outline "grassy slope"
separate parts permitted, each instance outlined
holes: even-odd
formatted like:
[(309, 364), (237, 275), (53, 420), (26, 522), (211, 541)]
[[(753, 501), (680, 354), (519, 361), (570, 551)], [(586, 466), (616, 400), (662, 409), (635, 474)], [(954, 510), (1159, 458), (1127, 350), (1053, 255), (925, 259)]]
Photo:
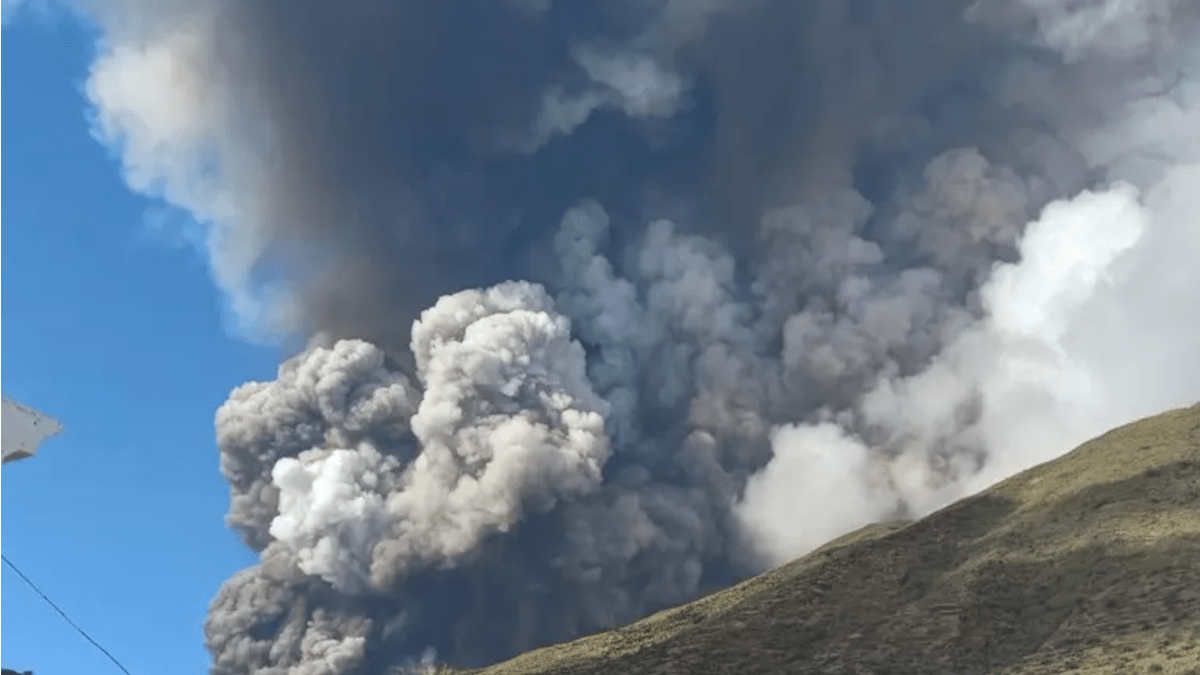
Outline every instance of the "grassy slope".
[(988, 673), (1014, 675), (1158, 673), (1200, 675), (1200, 409), (1199, 405), (1137, 422), (1104, 435), (1058, 459), (1031, 469), (914, 523), (868, 526), (800, 559), (734, 587), (621, 628), (530, 652), (477, 673), (484, 675), (624, 675), (794, 673)]

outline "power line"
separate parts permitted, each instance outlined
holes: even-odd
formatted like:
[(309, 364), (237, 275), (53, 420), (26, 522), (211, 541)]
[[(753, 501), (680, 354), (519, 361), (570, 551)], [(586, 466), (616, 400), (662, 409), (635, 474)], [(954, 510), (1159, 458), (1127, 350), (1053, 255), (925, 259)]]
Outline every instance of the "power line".
[(0, 558), (36, 593), (60, 615), (72, 627), (113, 662), (126, 675), (132, 675), (124, 665), (77, 624), (43, 592), (11, 561), (0, 553)]

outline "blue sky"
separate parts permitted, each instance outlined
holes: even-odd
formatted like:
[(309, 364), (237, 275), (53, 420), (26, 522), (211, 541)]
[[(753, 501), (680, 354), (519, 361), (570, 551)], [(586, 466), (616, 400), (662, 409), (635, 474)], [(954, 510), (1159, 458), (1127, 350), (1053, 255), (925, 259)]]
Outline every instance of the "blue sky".
[[(112, 156), (89, 136), (82, 86), (93, 49), (93, 36), (68, 18), (48, 19), (27, 13), (4, 26), (2, 45), (3, 107), (3, 389), (6, 394), (60, 419), (66, 433), (44, 445), (38, 457), (3, 467), (3, 552), (135, 674), (205, 672), (202, 625), (208, 601), (228, 574), (254, 561), (252, 556), (223, 525), (228, 490), (218, 473), (211, 418), (231, 387), (248, 378), (272, 378), (277, 354), (230, 338), (220, 325), (219, 300), (198, 254), (153, 237), (143, 222), (153, 204), (126, 191)], [(2, 582), (2, 659), (4, 667), (33, 670), (39, 675), (120, 672), (5, 567)]]

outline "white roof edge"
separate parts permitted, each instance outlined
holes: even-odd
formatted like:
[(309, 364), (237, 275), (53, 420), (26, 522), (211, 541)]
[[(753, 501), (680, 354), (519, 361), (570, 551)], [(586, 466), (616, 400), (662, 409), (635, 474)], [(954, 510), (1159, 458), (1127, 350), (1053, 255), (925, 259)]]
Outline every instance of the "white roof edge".
[(3, 463), (33, 456), (37, 453), (39, 446), (47, 439), (61, 433), (63, 427), (57, 420), (43, 413), (3, 396), (2, 415), (0, 419), (0, 451)]

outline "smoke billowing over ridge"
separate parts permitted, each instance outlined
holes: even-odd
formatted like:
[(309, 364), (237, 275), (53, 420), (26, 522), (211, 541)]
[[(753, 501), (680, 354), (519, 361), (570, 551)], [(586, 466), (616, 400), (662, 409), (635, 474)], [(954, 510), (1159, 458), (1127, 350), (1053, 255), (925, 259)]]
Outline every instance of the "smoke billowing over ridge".
[(215, 673), (386, 673), (428, 657), (475, 664), (634, 618), (786, 559), (872, 520), (920, 515), (1123, 421), (1200, 396), (1200, 315), (1192, 294), (1200, 279), (1200, 7), (1188, 0), (961, 0), (793, 2), (789, 0), (539, 0), (170, 2), (87, 0), (107, 36), (87, 83), (99, 135), (120, 149), (129, 186), (177, 205), (205, 226), (201, 243), (241, 330), (260, 336), (304, 336), (311, 346), (281, 366), (277, 380), (240, 386), (216, 415), (222, 470), (232, 487), (229, 521), (262, 562), (229, 580), (213, 603), (205, 630)]

